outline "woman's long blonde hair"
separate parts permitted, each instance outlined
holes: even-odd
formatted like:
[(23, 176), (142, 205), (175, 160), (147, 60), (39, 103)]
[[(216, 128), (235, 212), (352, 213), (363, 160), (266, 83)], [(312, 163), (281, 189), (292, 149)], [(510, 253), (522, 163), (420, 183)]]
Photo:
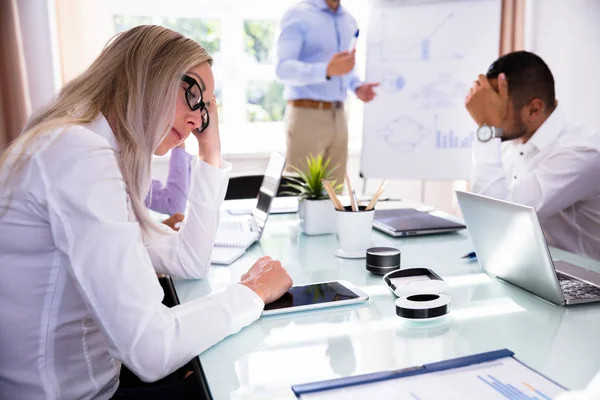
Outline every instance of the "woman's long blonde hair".
[(46, 108), (28, 121), (21, 136), (0, 156), (0, 172), (4, 166), (11, 152), (20, 152), (17, 156), (10, 156), (15, 161), (3, 184), (9, 185), (27, 161), (26, 150), (41, 134), (63, 126), (89, 124), (101, 113), (110, 121), (118, 146), (117, 160), (130, 198), (134, 213), (144, 233), (157, 227), (148, 214), (144, 201), (149, 189), (151, 178), (151, 161), (155, 150), (168, 133), (175, 116), (176, 96), (181, 95), (181, 76), (191, 69), (205, 62), (212, 64), (212, 58), (200, 44), (176, 32), (160, 26), (147, 25), (133, 28), (115, 36), (87, 70), (64, 86), (55, 100)]

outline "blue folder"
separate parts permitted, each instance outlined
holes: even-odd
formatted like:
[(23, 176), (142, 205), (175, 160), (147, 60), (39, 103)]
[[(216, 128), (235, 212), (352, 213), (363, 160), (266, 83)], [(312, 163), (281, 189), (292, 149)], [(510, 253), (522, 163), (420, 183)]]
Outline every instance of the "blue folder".
[(464, 367), (471, 365), (483, 363), (509, 357), (513, 357), (518, 362), (559, 387), (566, 390), (563, 386), (548, 378), (516, 359), (513, 352), (507, 349), (493, 351), (459, 358), (397, 370), (387, 371), (354, 376), (291, 386), (296, 396), (299, 397), (306, 394), (367, 384), (408, 377), (418, 375)]

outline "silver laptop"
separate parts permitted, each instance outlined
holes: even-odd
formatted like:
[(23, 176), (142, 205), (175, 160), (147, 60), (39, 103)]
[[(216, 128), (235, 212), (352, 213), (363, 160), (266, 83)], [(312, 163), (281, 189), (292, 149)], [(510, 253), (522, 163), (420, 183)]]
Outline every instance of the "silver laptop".
[(219, 224), (211, 257), (211, 263), (228, 265), (243, 255), (248, 248), (262, 237), (263, 231), (271, 208), (272, 202), (277, 193), (285, 165), (286, 159), (278, 153), (273, 152), (270, 157), (256, 201), (256, 205), (250, 216), (222, 219)]
[(410, 208), (405, 208), (401, 209), (393, 209), (375, 210), (373, 225), (374, 228), (394, 237), (424, 235), (441, 233), (454, 232), (465, 228), (464, 225), (430, 214), (430, 213)]
[(550, 302), (560, 305), (570, 305), (600, 301), (600, 274), (563, 261), (553, 261), (550, 254), (535, 208), (529, 207), (466, 192), (456, 191), (457, 198), (480, 264), (488, 273), (528, 291)]

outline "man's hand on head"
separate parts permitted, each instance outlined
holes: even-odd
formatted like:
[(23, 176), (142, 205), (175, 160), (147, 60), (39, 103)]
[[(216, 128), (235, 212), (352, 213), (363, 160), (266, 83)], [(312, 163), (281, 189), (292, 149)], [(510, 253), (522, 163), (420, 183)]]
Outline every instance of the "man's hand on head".
[(487, 125), (495, 127), (500, 127), (508, 109), (509, 98), (508, 93), (508, 83), (503, 73), (498, 76), (498, 91), (496, 91), (488, 79), (485, 75), (480, 75), (473, 85), (470, 89), (465, 101), (465, 105), (468, 111), (478, 126)]

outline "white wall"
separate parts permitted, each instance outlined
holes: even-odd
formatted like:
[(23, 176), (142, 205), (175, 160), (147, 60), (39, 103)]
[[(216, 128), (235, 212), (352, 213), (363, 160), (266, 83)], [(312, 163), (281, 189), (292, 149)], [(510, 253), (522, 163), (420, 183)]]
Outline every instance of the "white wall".
[(60, 86), (60, 66), (57, 48), (55, 9), (54, 0), (25, 0), (17, 2), (22, 35), (30, 98), (33, 112), (37, 111), (54, 98)]
[(600, 82), (598, 75), (600, 60), (600, 0), (528, 0), (525, 35), (525, 48), (543, 58), (549, 66), (555, 78), (557, 97), (559, 103), (575, 121), (590, 123), (600, 132)]

